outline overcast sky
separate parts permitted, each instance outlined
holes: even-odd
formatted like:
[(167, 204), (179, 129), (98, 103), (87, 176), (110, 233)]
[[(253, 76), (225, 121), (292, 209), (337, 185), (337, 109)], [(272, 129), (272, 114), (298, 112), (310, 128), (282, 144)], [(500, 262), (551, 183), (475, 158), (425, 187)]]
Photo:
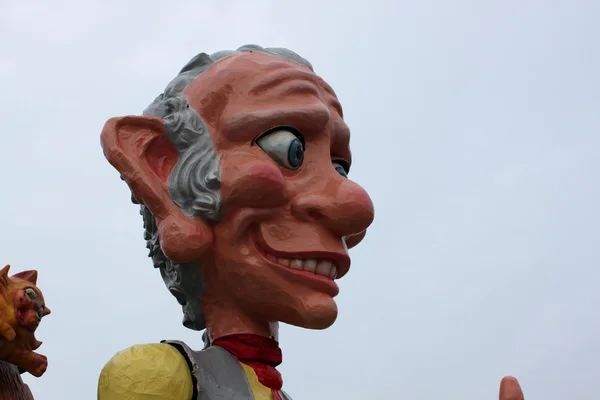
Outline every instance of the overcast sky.
[(38, 350), (49, 357), (49, 371), (41, 378), (23, 375), (39, 400), (95, 399), (99, 371), (115, 352), (134, 344), (178, 338), (200, 348), (201, 334), (183, 328), (180, 307), (148, 260), (138, 208), (130, 203), (128, 189), (102, 155), (98, 135), (109, 117), (141, 113), (194, 54), (236, 48), (247, 43), (290, 48), (308, 59), (337, 92), (351, 128), (354, 162), (351, 177), (370, 191), (377, 216), (365, 241), (352, 251), (353, 269), (340, 283), (339, 320), (327, 331), (310, 331), (287, 326), (281, 328), (284, 386), (294, 399), (339, 399), (480, 400), (497, 398), (499, 379), (508, 373), (519, 377), (528, 400), (597, 400), (600, 395), (600, 245), (600, 77), (600, 2), (592, 0), (418, 1), (216, 1), (0, 0), (0, 73), (2, 122), (0, 152), (0, 264), (11, 263), (14, 272), (34, 268), (40, 271), (39, 284), (53, 313), (45, 318), (36, 336), (45, 344)]

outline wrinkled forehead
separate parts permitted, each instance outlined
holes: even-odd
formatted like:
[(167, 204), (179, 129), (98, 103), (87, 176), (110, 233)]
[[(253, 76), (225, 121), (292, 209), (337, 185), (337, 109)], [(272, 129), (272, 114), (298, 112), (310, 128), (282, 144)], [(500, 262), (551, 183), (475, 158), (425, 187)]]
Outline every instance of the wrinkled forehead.
[(227, 106), (233, 106), (240, 110), (272, 106), (275, 95), (280, 99), (284, 96), (292, 93), (279, 92), (275, 93), (274, 89), (281, 87), (287, 82), (295, 81), (294, 90), (295, 94), (304, 94), (319, 98), (336, 112), (342, 118), (342, 108), (333, 89), (307, 66), (280, 57), (258, 52), (247, 52), (232, 55), (216, 62), (206, 71), (194, 80), (186, 89), (184, 93), (190, 104), (209, 124), (214, 124), (220, 117)]

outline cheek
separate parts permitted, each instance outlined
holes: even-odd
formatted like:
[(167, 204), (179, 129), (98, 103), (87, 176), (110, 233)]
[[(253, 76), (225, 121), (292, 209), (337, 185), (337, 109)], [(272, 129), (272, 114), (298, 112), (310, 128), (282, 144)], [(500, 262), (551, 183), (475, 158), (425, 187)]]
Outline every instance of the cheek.
[(33, 311), (29, 310), (26, 311), (22, 313), (22, 318), (25, 324), (28, 325), (29, 325), (35, 321), (33, 320), (35, 320)]
[(22, 309), (27, 309), (30, 305), (30, 301), (26, 295), (24, 294), (22, 294), (22, 295), (18, 297), (17, 302), (18, 307)]
[(239, 159), (237, 160), (222, 160), (221, 165), (221, 191), (224, 203), (229, 206), (233, 205), (241, 207), (261, 208), (278, 206), (284, 204), (286, 200), (284, 191), (285, 185), (285, 179), (280, 169), (272, 163), (258, 160), (247, 160)]

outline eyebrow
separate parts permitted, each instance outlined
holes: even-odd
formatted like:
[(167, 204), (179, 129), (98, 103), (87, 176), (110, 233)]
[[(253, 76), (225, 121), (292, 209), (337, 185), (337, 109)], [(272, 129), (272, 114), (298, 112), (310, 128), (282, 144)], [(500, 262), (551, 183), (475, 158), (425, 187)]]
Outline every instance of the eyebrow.
[(338, 118), (333, 124), (332, 140), (332, 151), (339, 157), (343, 157), (348, 164), (349, 168), (352, 163), (350, 147), (350, 129), (344, 121)]
[(339, 114), (339, 116), (343, 118), (343, 110), (341, 104), (337, 99), (336, 97), (332, 97), (334, 98), (330, 99), (330, 104), (333, 109)]
[(326, 126), (331, 117), (329, 109), (322, 103), (292, 108), (284, 107), (286, 108), (267, 109), (244, 112), (237, 113), (227, 117), (223, 125), (223, 131), (226, 136), (233, 137), (238, 136), (237, 132), (247, 132), (251, 130), (253, 134), (257, 134), (279, 126), (291, 125), (302, 131), (309, 130), (321, 130)]
[(317, 77), (319, 83), (324, 89), (331, 97), (330, 102), (330, 104), (343, 119), (343, 110), (341, 104), (337, 98), (337, 96), (334, 90), (333, 89), (326, 81), (319, 77)]

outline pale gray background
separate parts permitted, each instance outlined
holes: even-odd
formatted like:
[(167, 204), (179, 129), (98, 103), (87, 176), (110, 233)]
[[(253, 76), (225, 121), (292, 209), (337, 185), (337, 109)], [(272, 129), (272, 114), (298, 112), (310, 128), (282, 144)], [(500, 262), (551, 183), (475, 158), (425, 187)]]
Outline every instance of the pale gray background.
[(200, 347), (200, 335), (181, 326), (181, 310), (146, 257), (138, 208), (129, 202), (129, 191), (100, 153), (99, 135), (106, 118), (141, 112), (193, 55), (251, 44), (289, 47), (309, 59), (340, 96), (353, 134), (354, 165), (351, 177), (365, 186), (376, 205), (376, 220), (365, 242), (353, 252), (353, 270), (341, 281), (340, 318), (330, 330), (317, 332), (282, 326), (285, 386), (296, 399), (494, 399), (503, 374), (518, 375), (530, 400), (600, 399), (600, 282), (599, 213), (600, 79), (600, 3), (596, 1), (511, 0), (507, 1), (281, 1), (1, 1), (0, 22), (1, 143), (0, 148), (0, 263), (11, 263), (16, 271), (36, 267), (40, 272), (39, 283), (53, 312), (37, 332), (51, 363), (43, 378), (25, 377), (39, 400), (95, 399), (97, 377), (104, 363), (117, 351), (133, 344), (178, 338)]

